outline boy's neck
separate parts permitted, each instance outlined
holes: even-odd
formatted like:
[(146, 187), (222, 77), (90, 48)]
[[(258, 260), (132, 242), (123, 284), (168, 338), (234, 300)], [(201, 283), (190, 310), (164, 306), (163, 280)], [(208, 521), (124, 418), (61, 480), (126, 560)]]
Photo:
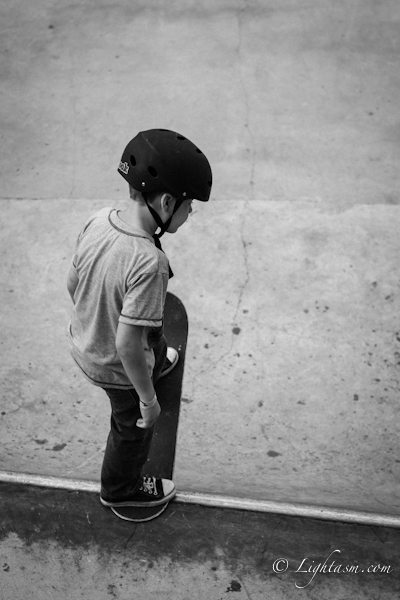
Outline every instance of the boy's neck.
[(129, 225), (143, 230), (150, 235), (153, 236), (157, 229), (157, 225), (154, 220), (146, 205), (141, 204), (134, 202), (130, 202), (126, 208), (119, 211), (119, 215), (122, 220)]

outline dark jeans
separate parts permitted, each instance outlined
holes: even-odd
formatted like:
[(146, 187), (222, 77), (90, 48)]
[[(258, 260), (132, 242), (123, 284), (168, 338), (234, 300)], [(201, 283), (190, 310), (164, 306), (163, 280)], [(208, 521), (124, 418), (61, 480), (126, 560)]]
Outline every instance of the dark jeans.
[[(140, 476), (149, 454), (154, 428), (143, 429), (136, 426), (136, 422), (141, 416), (139, 405), (139, 397), (134, 389), (124, 390), (112, 388), (103, 388), (110, 400), (111, 406), (111, 427), (107, 442), (101, 473), (101, 494), (103, 498), (109, 501), (119, 500), (136, 492), (140, 484)], [(164, 364), (167, 346), (164, 336), (154, 349), (155, 357), (155, 366), (153, 372), (153, 383), (155, 384), (159, 378)]]

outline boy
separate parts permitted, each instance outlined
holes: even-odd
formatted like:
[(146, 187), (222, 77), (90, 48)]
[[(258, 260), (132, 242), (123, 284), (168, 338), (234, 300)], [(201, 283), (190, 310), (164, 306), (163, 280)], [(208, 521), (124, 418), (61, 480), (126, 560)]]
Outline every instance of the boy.
[(205, 155), (189, 140), (176, 132), (163, 129), (154, 129), (138, 133), (125, 148), (118, 170), (129, 184), (131, 203), (125, 212), (106, 207), (91, 217), (79, 235), (67, 286), (74, 304), (69, 330), (71, 355), (91, 383), (104, 389), (111, 402), (111, 424), (101, 472), (101, 501), (104, 506), (160, 506), (160, 513), (176, 492), (173, 481), (142, 475), (142, 469), (147, 460), (155, 423), (161, 411), (154, 388), (157, 379), (171, 370), (178, 360), (178, 353), (167, 345), (162, 331), (164, 305), (170, 271), (167, 256), (162, 252), (159, 238), (164, 232), (175, 233), (189, 216), (193, 199), (208, 201), (212, 183), (211, 168)]

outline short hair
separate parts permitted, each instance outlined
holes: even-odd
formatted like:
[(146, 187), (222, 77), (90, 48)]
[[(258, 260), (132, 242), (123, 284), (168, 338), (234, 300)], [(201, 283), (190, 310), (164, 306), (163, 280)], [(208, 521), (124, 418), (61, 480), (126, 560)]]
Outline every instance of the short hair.
[(141, 191), (141, 192), (135, 189), (131, 186), (129, 186), (130, 197), (133, 199), (137, 199), (138, 194), (141, 194), (144, 200), (147, 204), (151, 204), (164, 192), (158, 191), (150, 191), (152, 192)]
[(144, 199), (147, 204), (151, 204), (164, 192), (157, 191), (154, 191), (150, 192), (142, 192), (142, 195)]

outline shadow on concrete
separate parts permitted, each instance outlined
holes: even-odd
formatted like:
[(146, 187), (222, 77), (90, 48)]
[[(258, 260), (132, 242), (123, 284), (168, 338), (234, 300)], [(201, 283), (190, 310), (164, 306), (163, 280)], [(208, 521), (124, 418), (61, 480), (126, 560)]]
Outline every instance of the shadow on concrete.
[(171, 502), (166, 512), (154, 521), (146, 524), (127, 523), (113, 516), (110, 510), (101, 506), (97, 494), (70, 492), (0, 483), (1, 520), (0, 541), (0, 596), (5, 600), (73, 599), (100, 600), (112, 598), (146, 600), (166, 596), (179, 600), (226, 600), (229, 592), (235, 592), (234, 599), (285, 600), (289, 598), (331, 600), (347, 598), (393, 600), (400, 592), (400, 530), (345, 524), (224, 509), (207, 508)]

